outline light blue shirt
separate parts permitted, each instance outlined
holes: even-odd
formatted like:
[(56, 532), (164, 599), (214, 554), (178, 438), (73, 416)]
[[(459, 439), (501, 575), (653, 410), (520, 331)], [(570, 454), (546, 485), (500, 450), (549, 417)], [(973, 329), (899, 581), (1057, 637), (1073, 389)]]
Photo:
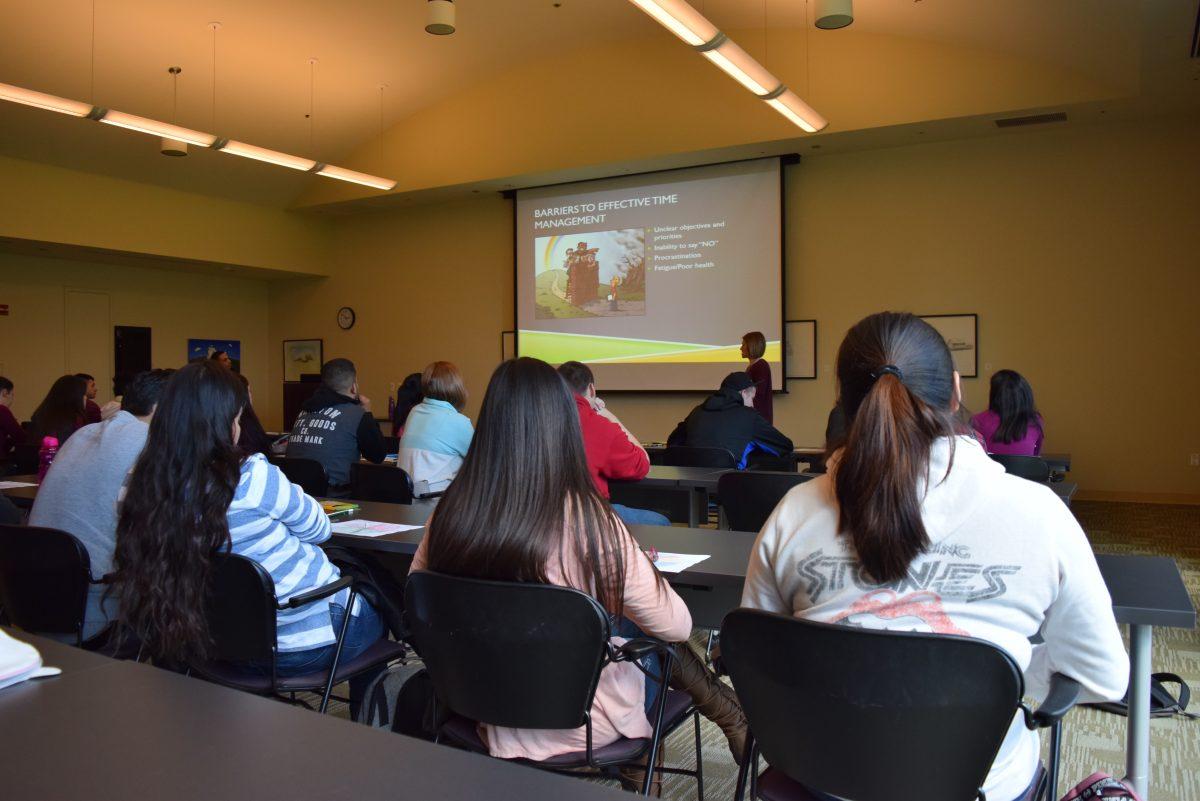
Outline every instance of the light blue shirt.
[(398, 466), (408, 472), (414, 483), (414, 488), (418, 494), (444, 490), (455, 476), (470, 446), (473, 436), (473, 427), (469, 419), (456, 410), (449, 402), (427, 398), (410, 411), (399, 446)]

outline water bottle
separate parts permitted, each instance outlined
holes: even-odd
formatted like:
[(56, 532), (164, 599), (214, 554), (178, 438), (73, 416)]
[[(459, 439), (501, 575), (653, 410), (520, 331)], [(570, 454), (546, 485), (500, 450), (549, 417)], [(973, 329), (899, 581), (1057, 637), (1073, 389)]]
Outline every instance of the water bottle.
[(39, 457), (38, 480), (39, 484), (43, 481), (48, 470), (52, 462), (56, 455), (59, 444), (57, 437), (48, 436), (43, 438), (39, 451)]

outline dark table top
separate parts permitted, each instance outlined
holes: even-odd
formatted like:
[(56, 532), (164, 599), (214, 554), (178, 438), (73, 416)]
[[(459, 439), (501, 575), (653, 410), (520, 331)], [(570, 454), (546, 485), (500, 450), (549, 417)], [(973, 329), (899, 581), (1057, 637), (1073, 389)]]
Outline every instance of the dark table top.
[(514, 801), (560, 798), (593, 801), (620, 798), (616, 790), (379, 730), (140, 664), (110, 661), (105, 669), (77, 671), (0, 690), (0, 771), (5, 799), (124, 801), (129, 798), (214, 799), (287, 799), (291, 801), (367, 801), (371, 799), (487, 799)]
[(38, 479), (37, 474), (31, 475), (13, 475), (0, 477), (0, 481), (32, 483), (36, 486), (3, 489), (3, 494), (9, 498), (17, 507), (30, 508), (36, 498), (38, 489)]
[[(112, 659), (41, 636), (29, 634), (17, 628), (8, 626), (0, 626), (8, 634), (14, 638), (28, 643), (37, 648), (42, 657), (44, 666), (61, 668), (64, 676), (87, 670), (107, 667), (118, 663)], [(0, 690), (0, 695), (5, 691)], [(37, 680), (48, 681), (49, 679)]]
[(1119, 623), (1170, 627), (1190, 629), (1195, 628), (1196, 612), (1175, 561), (1171, 558), (1139, 555), (1119, 555), (1097, 554), (1096, 560), (1113, 601), (1114, 612)]

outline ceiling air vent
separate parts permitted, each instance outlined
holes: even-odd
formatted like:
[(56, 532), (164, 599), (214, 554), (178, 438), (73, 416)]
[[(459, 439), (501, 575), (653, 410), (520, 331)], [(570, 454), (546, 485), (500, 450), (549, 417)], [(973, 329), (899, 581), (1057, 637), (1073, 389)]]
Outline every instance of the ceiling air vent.
[(1022, 126), (1036, 125), (1059, 122), (1066, 122), (1068, 118), (1066, 112), (1049, 113), (1000, 119), (993, 120), (997, 128), (1006, 128)]

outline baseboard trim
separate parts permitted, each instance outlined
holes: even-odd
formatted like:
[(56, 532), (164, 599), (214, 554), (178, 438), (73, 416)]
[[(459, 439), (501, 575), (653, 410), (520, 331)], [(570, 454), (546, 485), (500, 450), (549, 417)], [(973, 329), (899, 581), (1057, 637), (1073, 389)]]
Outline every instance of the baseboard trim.
[(1200, 505), (1200, 494), (1188, 493), (1169, 493), (1079, 490), (1075, 496), (1075, 500), (1086, 501), (1100, 501), (1134, 503), (1143, 503), (1177, 505)]

